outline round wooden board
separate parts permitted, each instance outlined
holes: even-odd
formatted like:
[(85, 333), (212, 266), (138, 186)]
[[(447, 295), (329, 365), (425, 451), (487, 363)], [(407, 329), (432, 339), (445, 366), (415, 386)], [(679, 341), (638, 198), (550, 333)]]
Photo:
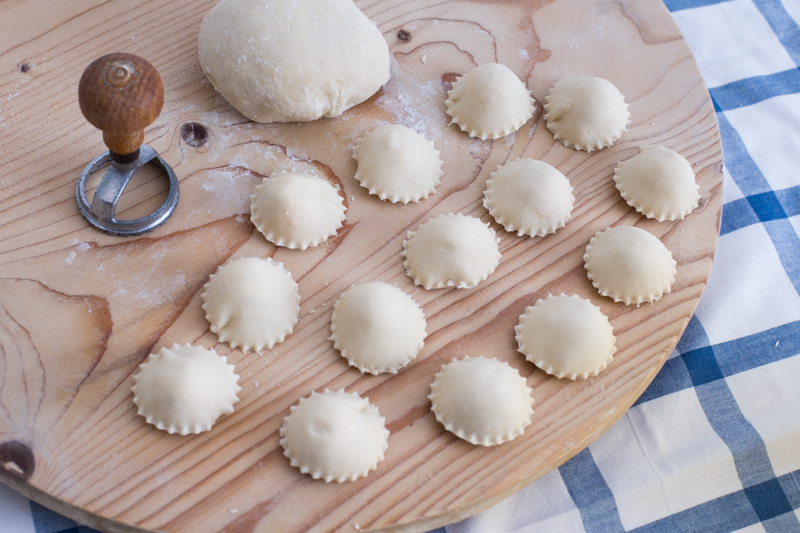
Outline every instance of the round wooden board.
[[(694, 59), (660, 0), (446, 1), (359, 0), (355, 3), (381, 27), (395, 60), (390, 82), (370, 100), (337, 118), (302, 124), (267, 125), (248, 122), (215, 93), (198, 66), (196, 37), (200, 22), (215, 1), (52, 2), (21, 0), (0, 4), (3, 96), (0, 112), (0, 456), (0, 478), (23, 493), (82, 522), (109, 531), (141, 529), (200, 532), (378, 530), (420, 531), (460, 519), (486, 508), (566, 461), (613, 425), (651, 382), (689, 321), (709, 276), (718, 234), (722, 199), (722, 153), (714, 111)], [(100, 133), (82, 119), (77, 102), (77, 81), (92, 59), (112, 51), (135, 52), (151, 61), (161, 73), (167, 91), (164, 110), (145, 138), (173, 167), (181, 180), (181, 199), (175, 214), (160, 228), (142, 238), (117, 238), (92, 230), (78, 212), (73, 194), (77, 175), (103, 149)], [(516, 133), (493, 142), (472, 139), (448, 123), (443, 100), (455, 76), (492, 60), (510, 66), (541, 103), (554, 82), (571, 75), (596, 75), (612, 81), (626, 97), (634, 121), (614, 147), (587, 154), (556, 143), (538, 114)], [(386, 459), (368, 477), (344, 484), (318, 482), (290, 467), (278, 443), (278, 430), (292, 403), (325, 387), (357, 392), (378, 406), (391, 432)], [(150, 352), (177, 341), (213, 347), (236, 365), (243, 388), (235, 411), (202, 435), (183, 437), (159, 431), (137, 416), (131, 393), (132, 375)], [(300, 284), (301, 316), (293, 334), (275, 349), (247, 355), (217, 343), (201, 311), (200, 289), (219, 264), (238, 256), (270, 256), (284, 264)], [(441, 365), (463, 355), (495, 357), (519, 370), (533, 390), (535, 418), (522, 437), (494, 448), (474, 447), (443, 430), (429, 410), (429, 383)], [(367, 376), (348, 366), (328, 341), (331, 310), (340, 292), (355, 283), (372, 279), (397, 284), (425, 308), (429, 336), (418, 358), (397, 375)], [(548, 377), (516, 352), (513, 329), (525, 307), (552, 292), (587, 297), (611, 318), (619, 349), (611, 365), (595, 379), (573, 382)], [(305, 252), (274, 248), (249, 223), (249, 196), (258, 182), (278, 167), (310, 171), (340, 186), (348, 208), (345, 228), (323, 245)], [(399, 257), (406, 232), (433, 216), (451, 211), (480, 217), (498, 232), (503, 260), (488, 280), (471, 290), (425, 290), (412, 284)], [(679, 263), (673, 291), (652, 305), (626, 306), (599, 296), (586, 277), (581, 256), (592, 234), (613, 225), (637, 225), (660, 237)], [(393, 205), (370, 196), (354, 181), (353, 143), (370, 129), (391, 121), (422, 131), (443, 153), (444, 177), (435, 194), (418, 204)], [(504, 232), (481, 205), (485, 179), (498, 165), (521, 156), (541, 159), (560, 169), (572, 182), (576, 199), (571, 221), (554, 235), (529, 239)], [(622, 201), (611, 178), (616, 163), (657, 142), (679, 152), (695, 167), (702, 197), (700, 207), (683, 221), (658, 223), (644, 218)], [(164, 181), (147, 175), (126, 192), (129, 217), (152, 210), (164, 195)]]

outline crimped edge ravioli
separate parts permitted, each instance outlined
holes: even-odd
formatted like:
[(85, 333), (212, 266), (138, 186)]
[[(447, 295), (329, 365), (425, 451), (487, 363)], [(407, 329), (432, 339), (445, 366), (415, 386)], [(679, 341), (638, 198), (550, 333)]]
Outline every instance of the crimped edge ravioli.
[(366, 373), (396, 373), (414, 359), (423, 347), (426, 336), (426, 319), (421, 307), (407, 294), (397, 287), (384, 282), (374, 281), (354, 285), (342, 293), (335, 303), (331, 321), (331, 336), (334, 346), (350, 365)]
[(371, 131), (359, 139), (353, 151), (353, 156), (357, 162), (357, 170), (354, 177), (371, 194), (394, 203), (418, 202), (433, 193), (438, 185), (443, 174), (440, 151), (436, 149), (434, 143), (428, 140), (421, 134), (410, 128), (396, 124), (386, 124)]
[(626, 132), (631, 120), (631, 116), (623, 96), (611, 82), (602, 78), (587, 76), (565, 78), (554, 85), (545, 100), (544, 106), (546, 126), (553, 133), (554, 137), (568, 147), (589, 152), (610, 146)]
[(466, 215), (449, 213), (429, 219), (419, 226), (416, 231), (409, 231), (403, 245), (404, 268), (415, 283), (429, 289), (454, 287), (459, 288), (473, 288), (493, 273), (499, 263), (501, 255), (499, 249), (497, 236), (491, 227), (477, 218)]
[(508, 364), (492, 358), (467, 356), (462, 359), (455, 359), (441, 367), (431, 384), (430, 400), (435, 417), (446, 430), (475, 445), (492, 446), (510, 441), (524, 433), (525, 428), (531, 424), (534, 400), (531, 395), (532, 391), (522, 376)]
[(448, 97), (445, 103), (453, 122), (472, 137), (476, 137), (482, 140), (500, 138), (516, 131), (532, 117), (536, 107), (536, 102), (531, 93), (513, 71), (504, 65), (497, 63), (486, 63), (475, 68), (456, 79), (448, 93)]
[(251, 221), (267, 240), (278, 246), (302, 250), (317, 246), (335, 234), (346, 218), (343, 200), (334, 186), (322, 178), (286, 171), (278, 171), (265, 178), (255, 189), (251, 199)]
[(608, 319), (597, 306), (577, 295), (567, 295), (563, 293), (555, 296), (550, 294), (544, 299), (537, 300), (533, 305), (526, 308), (515, 327), (515, 338), (518, 344), (518, 351), (525, 355), (526, 359), (547, 373), (558, 378), (575, 379), (585, 379), (594, 376), (607, 367), (616, 351), (614, 331)]
[(314, 479), (322, 479), (326, 482), (336, 481), (340, 483), (366, 476), (384, 459), (388, 444), (389, 431), (385, 428), (385, 420), (374, 405), (356, 393), (348, 393), (343, 390), (332, 391), (326, 388), (322, 393), (313, 392), (292, 406), (280, 429), (280, 444), (291, 465)]
[(196, 434), (210, 430), (219, 417), (233, 412), (235, 403), (239, 401), (237, 394), (241, 389), (234, 365), (228, 364), (226, 358), (207, 348), (185, 344), (175, 344), (150, 354), (133, 377), (135, 383), (132, 387), (133, 401), (138, 409), (137, 413), (145, 418), (146, 422), (162, 430), (183, 435)]
[(609, 297), (618, 302), (638, 305), (644, 302), (654, 302), (670, 291), (677, 273), (677, 263), (673, 258), (671, 253), (657, 237), (643, 229), (631, 226), (618, 226), (597, 232), (590, 240), (583, 258), (588, 277), (601, 295)]
[(638, 154), (624, 161), (619, 162), (613, 174), (616, 187), (628, 204), (647, 217), (660, 221), (668, 221), (681, 220), (699, 206), (700, 197), (699, 187), (690, 163), (678, 153), (660, 145), (641, 146)]
[(568, 180), (558, 169), (542, 161), (531, 159), (518, 159), (504, 163), (491, 173), (484, 192), (484, 205), (497, 222), (510, 232), (516, 232), (518, 236), (542, 236), (552, 233), (565, 226), (571, 215), (574, 202), (573, 189)]
[(211, 329), (218, 337), (220, 342), (226, 342), (233, 348), (239, 348), (243, 351), (259, 351), (265, 347), (270, 348), (284, 340), (292, 331), (298, 320), (300, 296), (297, 284), (282, 264), (269, 258), (242, 257), (219, 267), (204, 286), (201, 296), (204, 302), (202, 306)]

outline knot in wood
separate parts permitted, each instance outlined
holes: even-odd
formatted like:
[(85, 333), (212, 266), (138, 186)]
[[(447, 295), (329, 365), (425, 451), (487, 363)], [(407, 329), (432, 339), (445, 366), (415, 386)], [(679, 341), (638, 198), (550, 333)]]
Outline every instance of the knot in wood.
[(208, 137), (208, 133), (205, 127), (201, 124), (194, 122), (189, 122), (182, 125), (181, 130), (181, 135), (184, 141), (189, 145), (196, 148), (205, 144)]
[(4, 442), (0, 444), (0, 468), (4, 469), (11, 474), (26, 480), (30, 479), (35, 470), (35, 457), (31, 449), (27, 444), (14, 440)]

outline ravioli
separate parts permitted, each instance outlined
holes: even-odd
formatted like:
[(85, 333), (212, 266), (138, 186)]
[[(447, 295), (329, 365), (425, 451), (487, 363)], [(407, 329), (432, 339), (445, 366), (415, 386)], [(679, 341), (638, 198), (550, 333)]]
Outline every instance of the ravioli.
[(374, 405), (357, 394), (325, 389), (322, 393), (313, 392), (291, 407), (289, 415), (285, 417), (280, 430), (280, 443), (292, 466), (315, 479), (340, 482), (351, 481), (365, 476), (381, 462), (388, 447), (389, 432), (385, 426), (385, 420)]
[(638, 305), (645, 302), (654, 302), (670, 291), (677, 273), (677, 264), (671, 253), (658, 238), (645, 230), (631, 226), (618, 226), (597, 232), (590, 241), (583, 256), (587, 275), (601, 295), (609, 297), (618, 302)]
[(415, 231), (409, 231), (403, 247), (404, 268), (416, 284), (428, 289), (453, 287), (460, 288), (472, 288), (485, 279), (496, 269), (501, 256), (495, 231), (475, 217), (459, 214), (446, 214), (427, 220)]
[(533, 411), (532, 391), (516, 370), (506, 363), (491, 358), (466, 356), (462, 359), (455, 359), (442, 367), (433, 380), (429, 397), (435, 417), (446, 430), (475, 445), (488, 446), (498, 445), (518, 437), (531, 422)]
[(290, 334), (298, 320), (300, 296), (297, 285), (283, 265), (270, 259), (243, 257), (230, 262), (218, 268), (205, 285), (202, 295), (204, 309), (212, 332), (216, 333), (220, 341), (228, 343), (232, 348), (240, 348), (244, 351), (259, 351), (265, 347), (270, 349)]
[(163, 347), (159, 352), (150, 354), (133, 377), (135, 383), (132, 388), (139, 415), (145, 417), (147, 423), (170, 433), (178, 433), (182, 435), (196, 434), (210, 430), (220, 416), (232, 413), (241, 388), (238, 384), (239, 378), (233, 365), (228, 364), (226, 358), (209, 349), (199, 346), (173, 344), (170, 348)]
[(280, 171), (263, 180), (256, 188), (251, 198), (251, 220), (268, 241), (285, 248), (304, 250), (310, 247), (315, 247), (336, 233), (345, 219), (345, 207), (341, 197), (333, 186), (325, 180), (313, 176), (291, 172)]
[(610, 146), (626, 132), (631, 116), (623, 96), (611, 82), (601, 78), (584, 76), (564, 79), (554, 85), (546, 98), (544, 118), (548, 129), (554, 134), (554, 138), (560, 141), (566, 146), (589, 152)]
[(426, 336), (426, 321), (423, 311), (411, 297), (396, 286), (377, 281), (355, 285), (341, 294), (335, 304), (331, 321), (333, 345), (349, 363), (363, 372), (374, 374), (383, 373), (395, 373), (414, 359), (423, 347)]
[(452, 117), (452, 121), (471, 136), (483, 139), (498, 139), (518, 130), (533, 116), (536, 103), (530, 92), (514, 72), (504, 65), (496, 63), (487, 63), (473, 69), (457, 79), (453, 84), (446, 101), (447, 113)]

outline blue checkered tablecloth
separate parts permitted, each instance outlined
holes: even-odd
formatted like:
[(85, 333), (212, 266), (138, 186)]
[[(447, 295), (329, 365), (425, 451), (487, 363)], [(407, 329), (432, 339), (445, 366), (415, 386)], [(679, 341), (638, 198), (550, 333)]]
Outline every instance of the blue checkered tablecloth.
[[(665, 0), (695, 55), (716, 108), (724, 152), (724, 203), (720, 239), (711, 277), (695, 315), (678, 345), (650, 387), (622, 419), (601, 438), (564, 465), (489, 510), (460, 523), (441, 528), (436, 533), (619, 531), (666, 532), (726, 532), (733, 531), (800, 532), (800, 70), (800, 0)], [(88, 532), (92, 531), (31, 502), (0, 483), (0, 533)]]

